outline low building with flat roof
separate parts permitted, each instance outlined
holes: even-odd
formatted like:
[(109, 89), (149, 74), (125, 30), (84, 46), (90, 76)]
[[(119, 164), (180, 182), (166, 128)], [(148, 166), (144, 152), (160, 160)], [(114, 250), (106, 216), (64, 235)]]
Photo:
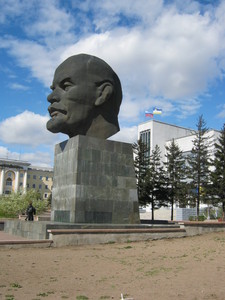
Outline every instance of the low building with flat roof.
[(28, 190), (33, 189), (39, 192), (42, 198), (46, 199), (50, 196), (52, 192), (53, 180), (53, 168), (48, 168), (32, 166), (31, 163), (26, 161), (0, 158), (0, 195), (6, 195), (11, 193), (24, 192), (24, 193)]
[[(149, 121), (145, 122), (138, 125), (138, 139), (141, 139), (143, 143), (145, 143), (149, 150), (149, 154), (150, 156), (156, 145), (158, 145), (160, 149), (161, 153), (161, 160), (164, 161), (166, 160), (166, 146), (169, 146), (173, 139), (185, 156), (189, 155), (193, 146), (193, 141), (195, 138), (195, 130), (183, 127), (154, 120)], [(209, 137), (211, 144), (208, 149), (211, 156), (210, 158), (213, 158), (215, 149), (215, 141), (217, 143), (220, 132), (212, 129), (206, 133), (205, 137)]]

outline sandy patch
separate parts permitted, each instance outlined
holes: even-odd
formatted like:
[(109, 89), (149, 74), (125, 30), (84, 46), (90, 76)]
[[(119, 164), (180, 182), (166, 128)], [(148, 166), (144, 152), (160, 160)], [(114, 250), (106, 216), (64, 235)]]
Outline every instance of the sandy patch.
[(199, 236), (176, 239), (169, 239), (141, 242), (117, 244), (79, 246), (60, 248), (32, 248), (12, 249), (0, 248), (0, 299), (6, 300), (69, 299), (90, 299), (94, 300), (105, 299), (114, 299), (119, 300), (121, 294), (136, 300), (165, 300), (169, 299), (196, 300), (206, 299), (219, 300), (225, 300), (225, 283), (224, 279), (225, 261), (225, 233), (212, 233)]

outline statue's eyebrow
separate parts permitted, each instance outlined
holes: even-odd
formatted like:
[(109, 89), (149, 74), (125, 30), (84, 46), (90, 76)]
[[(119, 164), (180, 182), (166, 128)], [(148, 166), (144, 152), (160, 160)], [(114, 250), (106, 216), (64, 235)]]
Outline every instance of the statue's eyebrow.
[(66, 78), (61, 79), (59, 83), (62, 84), (66, 82), (67, 81), (68, 81), (72, 83), (73, 82), (70, 77), (66, 77)]
[[(67, 81), (71, 82), (72, 84), (73, 82), (70, 77), (65, 77), (67, 78), (63, 78), (57, 82), (60, 82), (59, 83), (59, 85), (61, 85), (65, 83)], [(54, 90), (55, 88), (55, 86), (53, 82), (52, 85), (50, 87), (51, 90)], [(58, 83), (55, 84), (57, 85)]]

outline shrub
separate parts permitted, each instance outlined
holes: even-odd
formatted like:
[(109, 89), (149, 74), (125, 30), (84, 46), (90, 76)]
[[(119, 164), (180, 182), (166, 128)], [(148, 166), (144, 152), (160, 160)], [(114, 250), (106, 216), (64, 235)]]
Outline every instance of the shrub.
[(33, 190), (29, 190), (28, 192), (24, 194), (18, 193), (13, 193), (9, 195), (0, 197), (0, 217), (17, 217), (19, 213), (20, 214), (25, 214), (26, 212), (27, 207), (30, 201), (32, 201), (33, 205), (36, 209), (36, 213), (38, 214), (46, 210), (49, 203), (45, 200), (40, 199), (40, 195), (37, 191)]
[(197, 216), (191, 216), (189, 217), (189, 221), (203, 221), (207, 218), (203, 215), (200, 215), (197, 219)]
[(207, 218), (203, 215), (200, 215), (198, 218), (198, 221), (203, 221)]

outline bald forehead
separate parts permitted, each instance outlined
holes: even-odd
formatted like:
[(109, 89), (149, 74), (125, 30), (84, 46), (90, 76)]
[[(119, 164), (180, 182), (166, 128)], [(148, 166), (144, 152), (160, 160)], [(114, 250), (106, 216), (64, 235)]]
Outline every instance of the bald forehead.
[[(67, 58), (63, 63), (59, 65), (55, 72), (55, 77), (59, 77), (66, 78), (64, 77), (72, 78), (76, 76), (78, 80), (79, 78), (83, 79), (85, 78), (92, 81), (96, 82), (100, 82), (106, 80), (113, 80), (113, 73), (114, 73), (110, 66), (107, 64), (102, 60), (96, 57), (84, 54), (79, 54), (81, 55), (77, 55)], [(57, 79), (61, 80), (61, 78)]]

